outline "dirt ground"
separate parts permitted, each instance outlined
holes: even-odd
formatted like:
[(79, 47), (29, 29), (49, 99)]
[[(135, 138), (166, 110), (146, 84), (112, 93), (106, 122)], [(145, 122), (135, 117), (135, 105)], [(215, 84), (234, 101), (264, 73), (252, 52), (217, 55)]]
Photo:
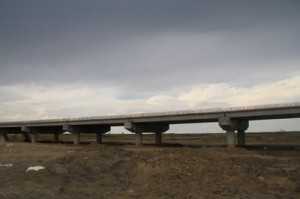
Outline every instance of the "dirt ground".
[[(104, 198), (115, 199), (141, 198), (146, 199), (155, 199), (160, 198), (164, 199), (225, 198), (265, 199), (282, 198), (287, 199), (291, 198), (300, 199), (300, 133), (287, 133), (283, 134), (247, 134), (247, 142), (251, 144), (244, 148), (224, 148), (224, 135), (220, 134), (202, 135), (164, 135), (163, 139), (165, 144), (161, 147), (152, 145), (153, 137), (149, 135), (145, 137), (145, 146), (137, 147), (133, 145), (134, 135), (105, 135), (104, 140), (104, 145), (96, 145), (93, 136), (85, 137), (82, 144), (77, 146), (68, 143), (69, 137), (63, 137), (64, 143), (51, 143), (51, 137), (45, 137), (44, 142), (36, 144), (24, 143), (15, 141), (0, 145), (0, 199), (81, 199), (85, 198), (98, 199)], [(25, 172), (29, 166), (44, 166), (45, 170)]]

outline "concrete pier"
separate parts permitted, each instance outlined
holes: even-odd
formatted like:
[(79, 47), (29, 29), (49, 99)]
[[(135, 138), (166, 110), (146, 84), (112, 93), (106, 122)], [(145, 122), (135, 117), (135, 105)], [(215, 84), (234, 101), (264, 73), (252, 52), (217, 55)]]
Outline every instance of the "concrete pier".
[(245, 131), (241, 130), (239, 132), (238, 130), (237, 137), (237, 145), (240, 146), (244, 146), (245, 144)]
[(59, 138), (60, 134), (58, 133), (54, 133), (54, 142), (59, 142)]
[(108, 125), (63, 125), (63, 131), (72, 133), (74, 138), (73, 139), (73, 143), (75, 144), (79, 144), (80, 140), (80, 133), (92, 134), (96, 134), (97, 143), (102, 143), (102, 134), (106, 133), (106, 132), (110, 131), (111, 127)]
[(25, 127), (27, 126), (22, 126), (21, 129), (22, 134), (26, 137), (24, 138), (27, 139), (29, 138), (29, 141), (32, 143), (36, 143), (38, 139), (38, 134), (33, 128)]
[(3, 134), (0, 134), (0, 144), (4, 144), (6, 141), (4, 138)]
[[(223, 117), (219, 118), (219, 125), (222, 129), (226, 131), (226, 143), (228, 147), (236, 146), (237, 144), (240, 146), (244, 146), (245, 144), (245, 131), (248, 129), (249, 125), (249, 121), (247, 120), (240, 120), (234, 119), (227, 117)], [(238, 131), (237, 139), (235, 131)]]
[(28, 133), (24, 132), (22, 132), (22, 136), (23, 136), (25, 142), (31, 142), (30, 135)]
[(72, 133), (73, 143), (73, 144), (78, 145), (80, 142), (80, 128), (76, 126), (67, 125), (63, 125), (63, 129), (62, 127), (63, 132), (68, 132)]
[(162, 143), (162, 133), (160, 132), (156, 133), (155, 134), (155, 144), (157, 145), (161, 145)]
[(155, 143), (159, 145), (161, 144), (161, 134), (166, 131), (169, 130), (169, 124), (163, 123), (138, 123), (126, 122), (124, 125), (125, 128), (130, 131), (137, 134), (136, 143), (136, 145), (141, 145), (142, 143), (142, 133), (155, 133)]
[(32, 143), (36, 143), (38, 140), (39, 134), (50, 134), (54, 135), (54, 139), (57, 143), (59, 140), (59, 134), (63, 133), (62, 132), (62, 126), (33, 126), (35, 127), (22, 126), (20, 130), (20, 132), (24, 137), (25, 141), (29, 141)]
[(137, 146), (141, 146), (143, 143), (143, 134), (141, 133), (136, 133), (136, 144)]
[(236, 129), (237, 131), (237, 145), (240, 146), (245, 146), (246, 142), (246, 131), (249, 127), (249, 121), (247, 120), (238, 120)]
[(9, 140), (8, 139), (7, 133), (3, 132), (1, 132), (0, 135), (0, 145), (1, 143), (5, 143)]
[(226, 143), (228, 147), (235, 147), (237, 142), (236, 141), (236, 136), (234, 131), (230, 130), (226, 132)]
[(96, 140), (97, 144), (102, 144), (102, 133), (96, 133)]
[(30, 139), (31, 143), (36, 143), (38, 140), (38, 133), (34, 132), (32, 132), (28, 135), (30, 135)]
[(74, 132), (72, 133), (73, 137), (73, 144), (77, 145), (80, 144), (80, 133), (78, 132)]
[(68, 132), (72, 133), (73, 143), (73, 144), (78, 145), (80, 142), (80, 128), (76, 126), (67, 125), (63, 125), (63, 129), (62, 127), (63, 132)]

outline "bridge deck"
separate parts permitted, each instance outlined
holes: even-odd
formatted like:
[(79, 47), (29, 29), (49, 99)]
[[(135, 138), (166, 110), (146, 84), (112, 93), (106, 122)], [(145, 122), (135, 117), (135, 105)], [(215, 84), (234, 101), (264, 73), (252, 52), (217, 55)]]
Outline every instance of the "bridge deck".
[(122, 115), (114, 115), (90, 117), (72, 118), (54, 119), (23, 121), (12, 121), (0, 122), (0, 128), (27, 126), (52, 126), (68, 124), (78, 125), (101, 124), (105, 124), (113, 126), (120, 126), (129, 121), (138, 123), (157, 122), (162, 122), (172, 124), (190, 123), (211, 122), (217, 122), (219, 118), (225, 116), (233, 118), (252, 120), (278, 119), (291, 118), (300, 118), (300, 103), (294, 103), (290, 104), (280, 104), (253, 106), (237, 107), (204, 109), (180, 111), (150, 113), (141, 113)]

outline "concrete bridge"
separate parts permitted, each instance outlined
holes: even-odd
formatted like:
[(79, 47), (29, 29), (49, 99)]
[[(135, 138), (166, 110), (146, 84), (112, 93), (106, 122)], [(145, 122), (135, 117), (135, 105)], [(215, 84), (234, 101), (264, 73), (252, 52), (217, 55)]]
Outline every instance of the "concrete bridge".
[(162, 140), (162, 134), (168, 130), (170, 124), (199, 123), (217, 122), (222, 129), (226, 132), (226, 142), (228, 146), (234, 146), (238, 145), (243, 146), (245, 143), (245, 133), (249, 126), (249, 121), (254, 120), (284, 119), (289, 118), (300, 118), (300, 103), (284, 104), (242, 107), (211, 109), (207, 109), (187, 111), (180, 111), (153, 113), (147, 113), (123, 115), (92, 117), (80, 118), (58, 119), (45, 120), (25, 121), (0, 122), (0, 138), (2, 143), (8, 141), (8, 134), (22, 134), (25, 140), (33, 143), (38, 142), (38, 134), (53, 134), (56, 141), (59, 141), (59, 135), (66, 131), (72, 133), (74, 144), (80, 144), (80, 134), (88, 133), (96, 134), (97, 143), (102, 143), (102, 135), (110, 131), (111, 126), (123, 126), (128, 130), (136, 134), (136, 144), (141, 146), (143, 138), (143, 133), (155, 133), (155, 144), (161, 144)]

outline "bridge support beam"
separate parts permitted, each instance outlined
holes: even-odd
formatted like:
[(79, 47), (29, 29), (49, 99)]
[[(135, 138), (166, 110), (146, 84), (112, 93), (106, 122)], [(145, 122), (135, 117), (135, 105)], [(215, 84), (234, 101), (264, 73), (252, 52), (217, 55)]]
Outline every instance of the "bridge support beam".
[(136, 145), (141, 145), (143, 140), (143, 133), (155, 133), (155, 142), (158, 146), (159, 145), (162, 143), (162, 133), (168, 130), (169, 130), (169, 124), (163, 123), (136, 123), (128, 122), (124, 124), (125, 128), (131, 132), (136, 133)]
[[(249, 122), (248, 120), (244, 120), (234, 119), (227, 117), (221, 117), (223, 118), (219, 118), (219, 125), (222, 129), (226, 131), (226, 143), (228, 147), (235, 147), (236, 145), (240, 146), (244, 146), (245, 144), (245, 132), (248, 128), (249, 126)], [(236, 136), (236, 131), (238, 132), (237, 135), (237, 139)]]

